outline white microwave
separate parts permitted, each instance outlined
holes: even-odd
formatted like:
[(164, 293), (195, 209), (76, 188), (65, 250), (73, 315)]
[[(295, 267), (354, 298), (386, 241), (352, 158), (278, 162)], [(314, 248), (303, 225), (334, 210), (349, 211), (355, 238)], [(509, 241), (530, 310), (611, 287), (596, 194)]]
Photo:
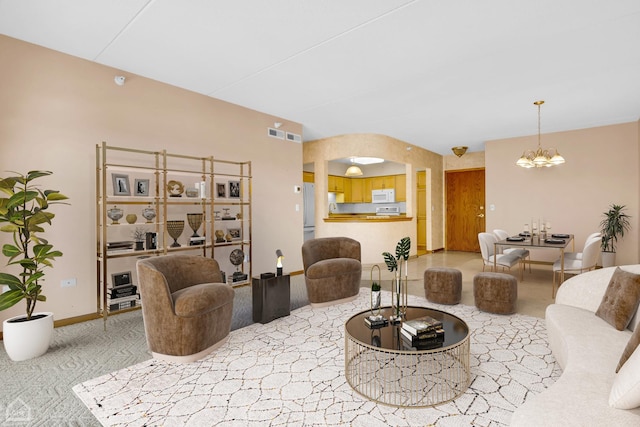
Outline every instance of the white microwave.
[(380, 190), (372, 190), (372, 203), (395, 203), (395, 189), (382, 189)]

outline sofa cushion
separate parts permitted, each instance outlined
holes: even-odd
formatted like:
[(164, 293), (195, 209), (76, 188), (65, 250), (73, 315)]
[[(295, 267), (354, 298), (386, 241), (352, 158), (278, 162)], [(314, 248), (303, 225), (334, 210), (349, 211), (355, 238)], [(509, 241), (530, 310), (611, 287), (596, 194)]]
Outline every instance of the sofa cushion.
[(609, 405), (618, 409), (632, 409), (640, 407), (640, 351), (637, 347), (616, 375), (609, 397)]
[(636, 329), (629, 340), (625, 348), (619, 361), (615, 372), (618, 373), (621, 368), (629, 358), (634, 352), (640, 343), (640, 328), (636, 328)]
[(313, 264), (307, 269), (306, 276), (311, 279), (315, 279), (339, 276), (342, 274), (350, 274), (354, 272), (361, 272), (361, 262), (352, 258), (331, 258), (329, 259), (322, 260)]
[(216, 310), (221, 307), (233, 302), (234, 292), (230, 285), (219, 283), (207, 283), (192, 286), (173, 293), (172, 296), (174, 304), (174, 311), (177, 316), (186, 317), (192, 317), (199, 316), (205, 313)]
[(606, 321), (617, 329), (622, 330), (626, 328), (636, 311), (640, 297), (640, 275), (625, 271), (618, 267), (613, 274), (596, 314), (599, 317)]

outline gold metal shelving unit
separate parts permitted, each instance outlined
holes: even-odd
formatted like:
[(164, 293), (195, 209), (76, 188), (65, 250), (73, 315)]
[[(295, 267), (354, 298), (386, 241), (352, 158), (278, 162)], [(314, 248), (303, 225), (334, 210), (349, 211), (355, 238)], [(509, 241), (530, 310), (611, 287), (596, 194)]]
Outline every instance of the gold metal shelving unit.
[[(135, 277), (135, 262), (138, 258), (186, 252), (215, 258), (228, 276), (235, 267), (247, 275), (247, 281), (229, 283), (233, 286), (243, 286), (251, 282), (251, 162), (237, 162), (215, 159), (211, 156), (200, 157), (169, 153), (164, 150), (157, 151), (111, 146), (104, 142), (96, 145), (96, 272), (97, 276), (96, 309), (105, 321), (112, 312), (109, 308), (109, 280), (112, 274), (127, 271)], [(128, 240), (126, 233), (131, 234), (135, 228), (143, 228), (147, 231), (156, 233), (156, 248), (109, 250), (109, 243)], [(234, 211), (233, 228), (239, 236), (223, 243), (215, 243), (215, 231), (222, 226), (222, 220), (217, 220), (215, 213), (218, 206)], [(174, 197), (167, 191), (170, 180), (195, 182), (198, 192), (195, 197)], [(191, 229), (187, 220), (186, 213), (202, 213), (202, 226), (197, 230), (204, 238), (203, 244), (189, 245)], [(186, 234), (187, 243), (179, 247), (170, 247), (173, 238), (169, 236), (167, 221), (177, 218), (184, 220), (185, 226), (179, 239), (183, 241)], [(215, 191), (217, 184), (229, 185), (226, 179), (240, 184), (240, 194), (235, 199), (219, 197)], [(116, 195), (113, 189), (111, 173), (125, 176), (129, 186), (129, 195)], [(246, 256), (242, 266), (234, 267), (223, 257), (235, 248), (241, 249)], [(111, 224), (107, 213), (114, 205), (126, 210), (120, 224)], [(154, 208), (156, 215), (152, 221), (140, 222), (140, 212), (146, 207)], [(148, 185), (148, 194), (136, 195), (132, 184), (143, 179)], [(131, 224), (124, 221), (127, 213), (132, 213), (137, 212), (135, 222)], [(113, 310), (119, 313), (140, 308), (139, 304), (135, 307)], [(200, 184), (204, 182), (204, 190), (200, 190)]]

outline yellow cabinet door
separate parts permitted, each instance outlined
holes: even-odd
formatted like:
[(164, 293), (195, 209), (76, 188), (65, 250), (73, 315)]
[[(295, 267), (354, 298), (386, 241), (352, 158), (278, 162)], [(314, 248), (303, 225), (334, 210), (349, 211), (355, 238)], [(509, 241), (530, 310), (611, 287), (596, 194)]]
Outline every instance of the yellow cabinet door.
[(351, 203), (352, 201), (352, 181), (354, 180), (347, 178), (343, 178), (344, 201), (346, 203)]
[(395, 193), (396, 201), (399, 202), (406, 202), (406, 176), (404, 175), (396, 175), (395, 178)]
[(313, 183), (314, 181), (314, 173), (312, 172), (307, 172), (303, 171), (303, 182), (308, 183)]
[(344, 178), (339, 176), (332, 175), (328, 175), (328, 192), (343, 193), (344, 191)]
[(356, 203), (364, 203), (364, 179), (359, 178), (349, 179), (351, 186), (351, 202)]
[(364, 178), (363, 181), (363, 190), (364, 192), (363, 199), (365, 203), (371, 203), (372, 199), (372, 187), (373, 183), (372, 182), (372, 178)]

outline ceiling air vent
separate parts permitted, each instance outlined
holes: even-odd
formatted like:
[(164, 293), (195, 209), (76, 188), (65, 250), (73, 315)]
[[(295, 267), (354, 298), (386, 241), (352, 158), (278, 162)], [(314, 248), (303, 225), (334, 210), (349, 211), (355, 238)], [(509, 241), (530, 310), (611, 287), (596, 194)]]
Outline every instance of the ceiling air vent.
[(268, 128), (268, 136), (280, 139), (285, 139), (285, 133), (284, 131), (272, 128)]
[(286, 135), (286, 139), (292, 141), (297, 142), (301, 142), (301, 136), (296, 134), (287, 132)]

